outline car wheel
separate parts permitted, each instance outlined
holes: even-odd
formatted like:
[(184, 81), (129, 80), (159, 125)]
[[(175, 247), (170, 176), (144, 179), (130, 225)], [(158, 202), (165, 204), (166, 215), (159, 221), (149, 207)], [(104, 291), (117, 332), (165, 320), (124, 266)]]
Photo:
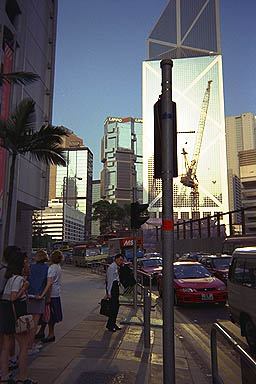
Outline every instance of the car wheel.
[(256, 352), (256, 329), (253, 323), (249, 317), (247, 317), (246, 319), (245, 317), (244, 324), (245, 336), (248, 344), (252, 352)]
[(180, 306), (180, 301), (178, 299), (176, 292), (174, 292), (174, 305), (176, 306)]
[(226, 301), (222, 301), (224, 302), (219, 302), (219, 306), (223, 306), (223, 307), (226, 305)]

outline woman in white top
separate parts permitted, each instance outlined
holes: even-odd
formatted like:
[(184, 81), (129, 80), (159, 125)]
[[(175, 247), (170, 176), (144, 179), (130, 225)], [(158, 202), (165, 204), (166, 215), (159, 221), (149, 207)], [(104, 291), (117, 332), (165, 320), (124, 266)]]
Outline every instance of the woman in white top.
[(8, 370), (8, 363), (11, 339), (13, 334), (19, 345), (19, 373), (20, 377), (15, 383), (37, 384), (32, 380), (27, 378), (27, 350), (29, 338), (28, 332), (25, 332), (17, 334), (15, 332), (15, 317), (12, 303), (14, 304), (17, 317), (21, 316), (27, 313), (26, 302), (26, 297), (25, 293), (30, 283), (23, 277), (23, 273), (26, 259), (27, 258), (26, 254), (18, 250), (17, 253), (10, 261), (9, 260), (5, 276), (7, 280), (3, 294), (2, 310), (4, 315), (3, 319), (4, 319), (2, 326), (3, 330), (3, 347), (1, 357), (1, 364), (2, 374), (0, 383), (14, 383), (13, 379), (9, 379)]
[(47, 325), (42, 325), (40, 330), (36, 337), (42, 339), (42, 342), (46, 343), (55, 341), (54, 328), (56, 323), (62, 322), (63, 317), (62, 308), (60, 295), (61, 283), (61, 269), (60, 264), (63, 259), (62, 252), (58, 250), (54, 250), (50, 256), (51, 263), (48, 271), (47, 284), (42, 294), (37, 298), (42, 299), (46, 294), (48, 297), (45, 302), (50, 302), (50, 320), (48, 324), (49, 330), (48, 336), (44, 339), (44, 332)]

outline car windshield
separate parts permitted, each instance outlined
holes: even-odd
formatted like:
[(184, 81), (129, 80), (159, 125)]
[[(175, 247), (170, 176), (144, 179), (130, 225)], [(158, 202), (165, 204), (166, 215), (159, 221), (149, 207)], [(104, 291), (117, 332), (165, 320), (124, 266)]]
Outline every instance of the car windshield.
[(232, 257), (223, 257), (219, 258), (213, 259), (213, 264), (215, 268), (220, 269), (228, 269), (230, 264), (231, 258)]
[(150, 267), (161, 266), (162, 264), (162, 263), (161, 259), (150, 259), (148, 260), (144, 260), (142, 263), (144, 268), (145, 267)]
[(174, 266), (174, 275), (176, 279), (180, 279), (203, 278), (209, 277), (212, 275), (211, 274), (204, 266), (200, 265), (180, 265), (178, 266)]

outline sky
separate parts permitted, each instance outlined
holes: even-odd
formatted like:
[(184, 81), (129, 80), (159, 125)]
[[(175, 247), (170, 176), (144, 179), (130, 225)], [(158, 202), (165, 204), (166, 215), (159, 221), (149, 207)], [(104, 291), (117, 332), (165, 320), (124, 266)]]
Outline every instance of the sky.
[[(100, 142), (103, 135), (104, 121), (108, 116), (125, 117), (141, 117), (141, 73), (142, 61), (146, 59), (146, 40), (169, 0), (59, 0), (57, 30), (53, 118), (53, 125), (65, 125), (84, 141), (84, 145), (88, 146), (94, 155), (94, 179), (98, 179), (102, 168), (100, 160)], [(225, 103), (225, 116), (251, 112), (256, 113), (256, 33), (255, 28), (256, 0), (220, 0), (221, 41), (223, 60), (224, 95)]]

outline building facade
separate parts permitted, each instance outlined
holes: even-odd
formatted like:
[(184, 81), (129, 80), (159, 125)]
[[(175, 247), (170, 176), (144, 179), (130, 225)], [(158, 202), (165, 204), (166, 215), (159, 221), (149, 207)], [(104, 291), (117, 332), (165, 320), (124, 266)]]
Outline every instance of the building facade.
[[(43, 123), (52, 122), (52, 110), (54, 75), (57, 10), (57, 0), (48, 0), (37, 2), (26, 0), (6, 0), (0, 2), (0, 53), (1, 69), (4, 73), (19, 71), (26, 71), (36, 73), (40, 76), (39, 80), (29, 86), (25, 86), (4, 84), (0, 91), (0, 113), (2, 118), (6, 119), (20, 101), (26, 97), (31, 97), (36, 103), (36, 125), (38, 130)], [(19, 246), (30, 255), (32, 246), (32, 214), (34, 210), (44, 208), (48, 203), (49, 172), (48, 167), (25, 156), (19, 155), (17, 163), (15, 181), (15, 186), (12, 205), (11, 224), (9, 235), (9, 244), (15, 244)], [(8, 152), (0, 147), (0, 254), (1, 254), (5, 228), (7, 197), (9, 178), (10, 157)]]
[(130, 204), (134, 196), (138, 201), (142, 201), (143, 188), (142, 184), (143, 180), (142, 159), (142, 119), (138, 118), (130, 118), (108, 117), (104, 123), (104, 135), (101, 144), (101, 160), (104, 165), (101, 175), (101, 196), (111, 202), (117, 203), (121, 206), (126, 204)]
[(65, 203), (72, 208), (82, 212), (85, 216), (85, 228), (84, 239), (87, 239), (91, 234), (91, 221), (92, 199), (92, 184), (93, 162), (93, 155), (89, 148), (81, 146), (80, 148), (69, 148), (64, 150), (67, 163), (66, 167), (58, 166), (56, 168), (56, 199), (64, 199)]
[(241, 183), (241, 200), (243, 208), (251, 208), (249, 211), (245, 211), (246, 231), (249, 234), (256, 234), (256, 149), (251, 149), (253, 150), (248, 150), (239, 152), (240, 179)]
[(62, 201), (57, 199), (52, 199), (54, 200), (49, 201), (48, 206), (44, 210), (38, 211), (39, 216), (39, 220), (42, 224), (44, 235), (52, 236), (50, 237), (56, 241), (62, 241), (62, 238), (64, 241), (77, 242), (81, 242), (84, 240), (85, 224), (85, 215), (80, 211), (76, 209)]
[[(149, 203), (149, 209), (152, 217), (161, 217), (162, 207), (162, 189), (161, 180), (153, 178), (154, 158), (154, 124), (153, 107), (161, 93), (161, 77), (160, 60), (166, 58), (173, 59), (172, 82), (172, 94), (177, 106), (177, 128), (178, 132), (177, 143), (179, 177), (174, 179), (174, 219), (187, 219), (192, 217), (202, 217), (220, 212), (228, 211), (227, 166), (226, 153), (222, 61), (220, 43), (220, 30), (219, 25), (218, 0), (185, 2), (181, 0), (170, 0), (153, 29), (147, 41), (148, 51), (148, 60), (143, 62), (142, 98), (143, 106), (143, 201)], [(197, 139), (202, 104), (209, 80), (211, 84), (209, 105), (206, 117), (196, 174), (199, 185), (199, 201), (195, 212), (193, 206), (195, 201), (190, 188), (185, 186), (180, 182), (180, 177), (186, 174), (184, 151), (190, 164), (193, 159), (194, 153), (194, 145)]]
[[(101, 200), (101, 181), (99, 180), (93, 180), (92, 183), (92, 205), (97, 202)], [(100, 222), (101, 221), (97, 220), (98, 221), (92, 220), (91, 225), (91, 234), (92, 236), (96, 236), (100, 235)], [(93, 213), (93, 209), (92, 207), (92, 211)]]
[(241, 209), (241, 190), (240, 175), (239, 152), (244, 151), (251, 150), (256, 148), (256, 136), (255, 132), (256, 128), (256, 118), (253, 113), (249, 112), (238, 115), (230, 116), (226, 118), (226, 135), (227, 155), (228, 177), (229, 199), (229, 205), (231, 210)]
[(184, 58), (202, 56), (217, 55), (221, 54), (220, 33), (219, 8), (219, 0), (195, 0), (191, 1), (181, 0), (169, 0), (166, 6), (152, 30), (147, 40), (147, 58), (159, 60), (167, 58)]

